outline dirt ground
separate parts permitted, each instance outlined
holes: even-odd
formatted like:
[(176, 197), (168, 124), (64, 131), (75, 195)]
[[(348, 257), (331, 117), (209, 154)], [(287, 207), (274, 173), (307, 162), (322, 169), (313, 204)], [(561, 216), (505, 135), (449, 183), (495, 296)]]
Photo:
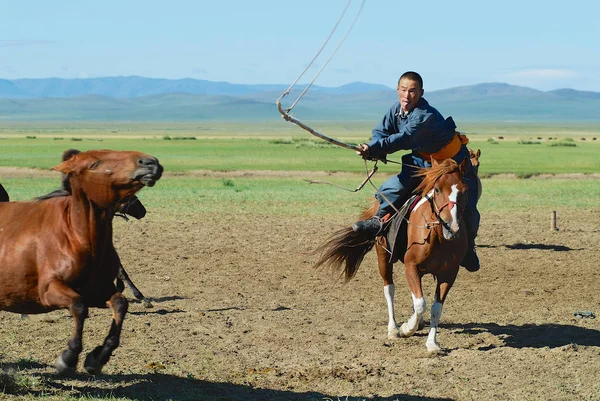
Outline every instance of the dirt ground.
[[(84, 373), (81, 359), (77, 376), (64, 378), (55, 375), (54, 361), (65, 347), (72, 328), (71, 319), (64, 310), (22, 319), (17, 314), (0, 313), (0, 364), (5, 371), (16, 370), (38, 382), (29, 395), (124, 398), (147, 400), (365, 400), (600, 400), (600, 318), (574, 316), (579, 311), (600, 315), (600, 218), (597, 211), (564, 210), (559, 213), (559, 231), (550, 231), (549, 214), (504, 214), (484, 213), (478, 242), (482, 268), (479, 273), (461, 271), (445, 305), (438, 340), (446, 352), (430, 357), (425, 347), (427, 329), (408, 339), (387, 340), (387, 312), (374, 252), (366, 258), (355, 279), (346, 284), (328, 271), (312, 269), (316, 256), (310, 254), (331, 232), (354, 221), (351, 215), (347, 220), (259, 215), (229, 217), (197, 214), (172, 221), (159, 220), (150, 214), (143, 221), (116, 221), (115, 243), (132, 280), (155, 305), (147, 310), (125, 290), (131, 302), (120, 345), (100, 376), (92, 377)], [(103, 341), (110, 325), (111, 311), (94, 309), (87, 320), (84, 338), (84, 354)], [(405, 321), (413, 310), (400, 263), (395, 272), (397, 321)], [(430, 275), (424, 281), (429, 306), (432, 300), (433, 281)]]

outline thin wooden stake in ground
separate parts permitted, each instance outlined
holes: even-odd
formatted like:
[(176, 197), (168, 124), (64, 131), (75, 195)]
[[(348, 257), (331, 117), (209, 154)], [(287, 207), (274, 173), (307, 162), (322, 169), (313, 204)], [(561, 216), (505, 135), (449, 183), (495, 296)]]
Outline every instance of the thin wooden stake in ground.
[(557, 215), (556, 211), (552, 211), (551, 216), (551, 230), (554, 231), (558, 231), (559, 229), (557, 226)]

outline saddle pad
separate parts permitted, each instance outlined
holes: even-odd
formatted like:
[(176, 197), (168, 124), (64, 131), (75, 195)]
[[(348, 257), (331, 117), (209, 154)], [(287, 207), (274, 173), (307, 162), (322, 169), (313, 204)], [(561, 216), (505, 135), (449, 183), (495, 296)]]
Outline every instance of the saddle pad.
[(386, 234), (387, 244), (391, 247), (390, 252), (390, 262), (394, 263), (399, 260), (403, 262), (404, 254), (406, 251), (407, 239), (406, 230), (407, 220), (405, 217), (408, 215), (420, 198), (420, 195), (412, 195), (403, 205), (396, 214), (392, 217), (388, 223), (388, 228)]

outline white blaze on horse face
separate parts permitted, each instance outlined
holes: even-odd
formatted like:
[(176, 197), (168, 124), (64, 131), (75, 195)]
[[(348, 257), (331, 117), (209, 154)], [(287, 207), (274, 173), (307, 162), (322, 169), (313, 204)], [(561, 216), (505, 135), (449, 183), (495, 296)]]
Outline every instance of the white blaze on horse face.
[(448, 198), (449, 202), (453, 205), (450, 207), (451, 221), (446, 222), (452, 231), (452, 233), (443, 226), (443, 234), (445, 239), (449, 240), (455, 237), (456, 233), (460, 230), (459, 223), (457, 212), (458, 208), (457, 209), (456, 204), (458, 197), (458, 188), (455, 183), (451, 188), (451, 192)]

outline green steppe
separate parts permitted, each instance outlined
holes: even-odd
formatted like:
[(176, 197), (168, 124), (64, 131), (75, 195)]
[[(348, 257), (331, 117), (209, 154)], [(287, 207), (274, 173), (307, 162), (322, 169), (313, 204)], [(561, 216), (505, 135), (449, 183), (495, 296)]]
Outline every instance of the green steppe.
[[(142, 151), (157, 156), (165, 168), (165, 176), (152, 191), (142, 191), (141, 197), (152, 212), (169, 219), (174, 214), (213, 211), (217, 213), (336, 214), (358, 213), (375, 190), (369, 182), (361, 192), (351, 193), (329, 185), (309, 184), (307, 180), (322, 180), (352, 189), (357, 187), (372, 164), (366, 164), (352, 151), (331, 145), (284, 121), (266, 123), (181, 123), (169, 124), (115, 123), (7, 123), (0, 130), (0, 168), (13, 167), (46, 170), (57, 164), (61, 153), (67, 148), (90, 149), (99, 148)], [(600, 191), (597, 176), (600, 170), (600, 125), (569, 125), (466, 124), (460, 129), (471, 138), (470, 147), (482, 150), (480, 175), (483, 179), (484, 194), (480, 202), (480, 210), (515, 210), (564, 207), (597, 208)], [(0, 180), (15, 201), (28, 199), (55, 189), (58, 183), (58, 174), (30, 174), (18, 176), (0, 169)], [(308, 125), (323, 134), (354, 144), (367, 141), (370, 135), (371, 123), (320, 122)], [(396, 165), (379, 163), (380, 169), (371, 184), (377, 186), (400, 168)], [(389, 158), (398, 162), (402, 153), (398, 152)]]

